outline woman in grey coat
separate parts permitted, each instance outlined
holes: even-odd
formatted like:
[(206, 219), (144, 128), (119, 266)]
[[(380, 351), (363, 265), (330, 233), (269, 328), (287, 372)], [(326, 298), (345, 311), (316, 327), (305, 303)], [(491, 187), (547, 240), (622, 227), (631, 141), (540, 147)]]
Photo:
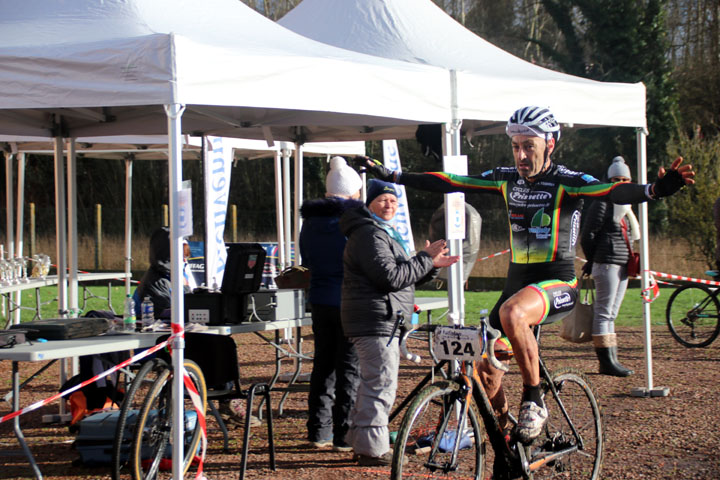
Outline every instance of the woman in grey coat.
[(350, 428), (346, 440), (353, 448), (357, 461), (364, 466), (390, 465), (392, 454), (389, 447), (388, 415), (395, 399), (399, 361), (398, 343), (396, 338), (390, 338), (397, 312), (402, 312), (408, 320), (413, 313), (415, 285), (430, 280), (440, 267), (450, 266), (458, 260), (458, 256), (448, 257), (444, 239), (431, 244), (427, 241), (425, 249), (411, 256), (411, 249), (393, 227), (393, 222), (398, 206), (395, 185), (377, 180), (371, 180), (368, 187), (367, 206), (345, 212), (340, 221), (340, 228), (347, 238), (343, 259), (344, 275), (341, 298), (341, 317), (343, 330), (355, 346), (359, 359), (360, 383), (350, 421)]

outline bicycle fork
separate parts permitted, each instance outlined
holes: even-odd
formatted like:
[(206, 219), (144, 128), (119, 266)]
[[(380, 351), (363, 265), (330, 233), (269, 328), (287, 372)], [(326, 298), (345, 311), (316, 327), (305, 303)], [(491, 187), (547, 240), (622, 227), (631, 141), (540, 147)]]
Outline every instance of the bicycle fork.
[[(458, 380), (462, 379), (461, 389), (458, 396), (463, 400), (453, 399), (444, 406), (445, 411), (432, 446), (428, 461), (425, 466), (432, 471), (439, 469), (444, 473), (455, 471), (458, 467), (458, 456), (461, 442), (466, 431), (466, 423), (469, 419), (468, 412), (472, 395), (472, 389), (471, 380), (465, 375), (461, 375)], [(433, 461), (447, 433), (449, 433), (447, 429), (450, 419), (453, 415), (458, 417), (457, 423), (450, 461), (441, 464)], [(477, 442), (480, 439), (472, 439)]]

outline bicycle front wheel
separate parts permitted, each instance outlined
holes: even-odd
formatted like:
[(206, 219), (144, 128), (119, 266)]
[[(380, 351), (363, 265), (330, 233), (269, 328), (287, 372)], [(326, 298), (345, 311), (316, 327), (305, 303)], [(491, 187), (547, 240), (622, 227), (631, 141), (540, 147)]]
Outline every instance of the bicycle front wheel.
[(666, 310), (666, 316), (668, 327), (672, 336), (681, 344), (689, 348), (705, 347), (714, 341), (720, 332), (720, 302), (707, 287), (700, 285), (689, 285), (676, 289), (670, 296)]
[(113, 446), (111, 465), (111, 475), (113, 480), (119, 480), (130, 477), (131, 473), (128, 467), (132, 441), (135, 435), (138, 415), (158, 375), (167, 369), (167, 363), (159, 358), (153, 358), (144, 362), (135, 375), (126, 393), (118, 415)]
[(537, 480), (541, 479), (594, 480), (599, 478), (603, 452), (603, 432), (601, 415), (594, 391), (584, 374), (572, 368), (566, 368), (553, 373), (551, 377), (559, 398), (575, 429), (577, 436), (563, 414), (559, 402), (555, 400), (546, 382), (544, 382), (545, 403), (548, 409), (548, 421), (542, 433), (531, 446), (527, 447), (532, 479)]
[[(481, 479), (484, 468), (484, 426), (480, 420), (480, 415), (473, 400), (466, 404), (459, 386), (456, 382), (441, 381), (423, 388), (409, 405), (400, 427), (394, 447), (391, 478), (396, 480), (405, 479), (460, 478)], [(456, 460), (452, 461), (452, 454), (458, 432), (460, 437), (459, 447)], [(463, 425), (459, 425), (459, 415), (464, 406), (468, 406)]]
[[(172, 367), (168, 366), (160, 375), (155, 382), (139, 414), (137, 431), (133, 440), (131, 460), (133, 480), (172, 479), (172, 382), (173, 376)], [(183, 476), (188, 470), (197, 452), (202, 433), (195, 408), (188, 394), (187, 387), (184, 387), (183, 404), (184, 432), (183, 459)], [(207, 400), (207, 390), (201, 368), (194, 362), (186, 358), (183, 365), (201, 397), (202, 415), (205, 415)]]

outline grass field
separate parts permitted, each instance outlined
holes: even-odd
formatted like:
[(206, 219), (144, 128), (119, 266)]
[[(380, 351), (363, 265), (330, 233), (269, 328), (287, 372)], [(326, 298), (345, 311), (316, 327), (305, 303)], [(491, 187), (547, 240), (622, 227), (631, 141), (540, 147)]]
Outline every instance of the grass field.
[[(629, 289), (625, 297), (620, 313), (616, 322), (617, 326), (642, 326), (642, 300), (640, 296), (640, 289)], [(485, 309), (490, 311), (500, 294), (499, 290), (488, 292), (465, 292), (465, 311), (468, 324), (476, 323), (481, 311)], [(40, 289), (41, 309), (42, 318), (52, 318), (57, 317), (56, 287), (45, 287)], [(673, 290), (669, 288), (663, 288), (658, 299), (651, 304), (652, 325), (660, 325), (665, 323), (665, 310), (668, 299)], [(29, 321), (34, 317), (35, 295), (33, 290), (23, 291), (22, 303), (23, 307), (30, 307), (34, 310), (22, 310), (21, 321)], [(111, 297), (114, 310), (120, 315), (122, 311), (124, 295), (124, 286), (112, 287)], [(84, 308), (84, 312), (95, 309), (104, 310), (108, 309), (107, 301), (99, 298), (90, 298)], [(417, 296), (447, 297), (446, 290), (423, 290), (417, 292)], [(89, 288), (89, 292), (96, 296), (107, 297), (107, 286), (97, 286)]]

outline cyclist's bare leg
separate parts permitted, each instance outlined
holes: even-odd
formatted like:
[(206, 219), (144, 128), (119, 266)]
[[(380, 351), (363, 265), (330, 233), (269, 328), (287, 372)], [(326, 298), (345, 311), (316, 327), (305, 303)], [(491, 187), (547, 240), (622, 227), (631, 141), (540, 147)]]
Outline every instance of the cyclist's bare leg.
[(502, 385), (502, 380), (504, 372), (491, 366), (487, 360), (483, 359), (476, 367), (481, 381), (487, 396), (494, 411), (498, 419), (499, 424), (502, 429), (506, 429), (508, 422), (508, 403)]
[(514, 356), (518, 364), (524, 385), (530, 386), (539, 384), (540, 380), (538, 354), (538, 346), (532, 329), (543, 317), (545, 309), (544, 297), (533, 288), (525, 287), (517, 292), (502, 304), (499, 311), (500, 319), (504, 332), (512, 345)]

